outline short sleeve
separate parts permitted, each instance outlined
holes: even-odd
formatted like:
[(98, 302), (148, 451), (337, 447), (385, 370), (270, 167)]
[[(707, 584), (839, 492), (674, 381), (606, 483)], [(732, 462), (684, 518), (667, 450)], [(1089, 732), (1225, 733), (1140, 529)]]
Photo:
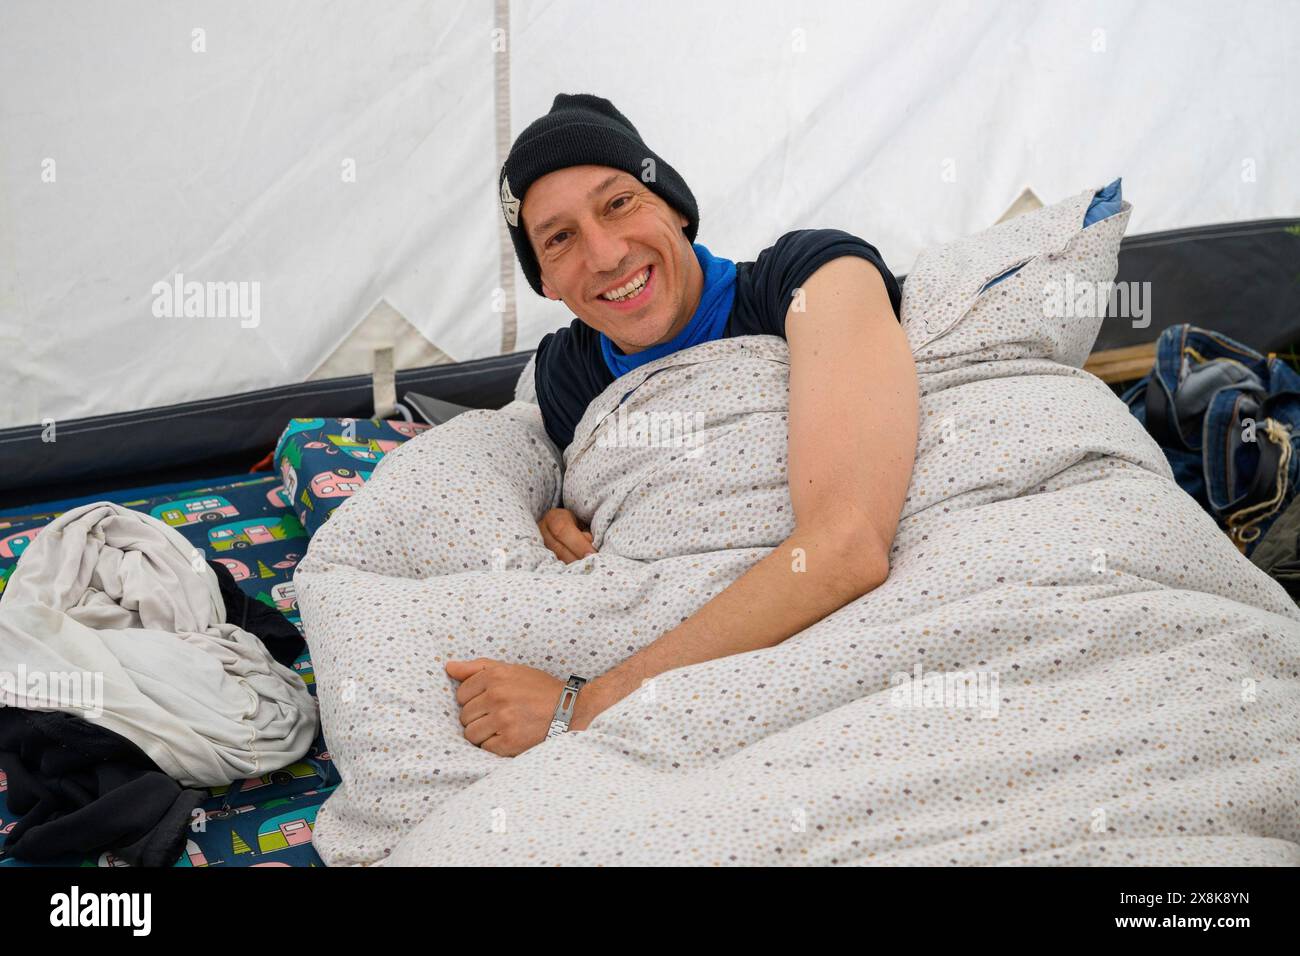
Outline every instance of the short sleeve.
[(785, 318), (794, 294), (823, 264), (844, 256), (858, 256), (871, 262), (881, 273), (896, 319), (901, 315), (901, 292), (898, 282), (875, 247), (858, 237), (838, 229), (810, 229), (787, 232), (772, 246), (762, 251), (744, 275), (744, 283), (737, 291), (744, 299), (739, 309), (737, 332), (785, 336)]

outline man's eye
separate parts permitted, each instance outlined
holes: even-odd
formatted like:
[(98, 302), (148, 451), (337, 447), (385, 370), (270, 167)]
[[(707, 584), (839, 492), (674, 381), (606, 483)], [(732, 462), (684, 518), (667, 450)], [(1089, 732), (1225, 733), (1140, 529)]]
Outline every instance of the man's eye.
[(557, 238), (563, 235), (567, 235), (567, 231), (562, 231), (557, 233), (548, 240), (547, 245), (549, 246), (554, 243)]
[(623, 200), (630, 201), (631, 196), (620, 196), (611, 202), (611, 208), (620, 208), (615, 206), (613, 204)]

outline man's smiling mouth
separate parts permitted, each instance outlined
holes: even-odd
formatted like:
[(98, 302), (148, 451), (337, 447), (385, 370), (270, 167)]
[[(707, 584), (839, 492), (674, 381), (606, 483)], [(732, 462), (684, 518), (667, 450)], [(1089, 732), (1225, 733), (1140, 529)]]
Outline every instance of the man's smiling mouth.
[(625, 302), (637, 297), (649, 283), (654, 266), (647, 266), (640, 274), (626, 284), (597, 297), (608, 302)]

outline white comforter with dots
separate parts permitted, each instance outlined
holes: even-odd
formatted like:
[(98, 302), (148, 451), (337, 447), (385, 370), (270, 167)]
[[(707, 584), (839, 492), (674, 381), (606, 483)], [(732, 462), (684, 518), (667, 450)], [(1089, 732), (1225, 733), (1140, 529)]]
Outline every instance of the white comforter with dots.
[[(590, 406), (562, 461), (526, 393), (503, 410), (469, 412), (400, 446), (315, 536), (295, 578), (314, 663), (325, 735), (344, 780), (318, 814), (314, 842), (327, 864), (441, 865), (492, 864), (1300, 864), (1300, 614), (1283, 590), (1242, 556), (1174, 480), (1159, 449), (1106, 386), (1080, 369), (1098, 327), (1085, 321), (1031, 330), (1026, 298), (1067, 257), (1081, 274), (1110, 275), (1126, 211), (1082, 233), (1072, 227), (1092, 191), (1036, 213), (987, 257), (923, 256), (907, 280), (903, 317), (920, 371), (922, 426), (914, 474), (883, 585), (773, 648), (669, 671), (598, 716), (588, 729), (546, 741), (515, 758), (500, 758), (465, 741), (445, 661), (483, 656), (517, 661), (563, 676), (600, 674), (693, 613), (793, 530), (785, 470), (788, 351), (781, 338), (756, 336), (709, 342), (656, 360), (619, 379)], [(565, 566), (542, 545), (536, 520), (560, 504), (590, 524), (598, 554)], [(1027, 262), (1016, 275), (980, 295), (984, 281), (1012, 262)]]

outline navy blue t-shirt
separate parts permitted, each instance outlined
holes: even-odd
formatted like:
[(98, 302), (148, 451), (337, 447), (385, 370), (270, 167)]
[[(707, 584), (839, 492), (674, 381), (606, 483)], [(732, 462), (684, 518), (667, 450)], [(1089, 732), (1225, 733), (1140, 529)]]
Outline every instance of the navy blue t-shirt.
[[(723, 337), (770, 333), (785, 338), (785, 319), (795, 291), (824, 263), (849, 254), (869, 260), (880, 270), (896, 318), (900, 316), (901, 298), (900, 286), (875, 247), (855, 236), (837, 229), (806, 229), (785, 233), (774, 245), (762, 251), (754, 262), (737, 262), (735, 296)], [(543, 336), (537, 348), (534, 382), (547, 433), (562, 452), (572, 442), (574, 430), (590, 404), (616, 378), (604, 361), (598, 332), (575, 317), (569, 326)]]

